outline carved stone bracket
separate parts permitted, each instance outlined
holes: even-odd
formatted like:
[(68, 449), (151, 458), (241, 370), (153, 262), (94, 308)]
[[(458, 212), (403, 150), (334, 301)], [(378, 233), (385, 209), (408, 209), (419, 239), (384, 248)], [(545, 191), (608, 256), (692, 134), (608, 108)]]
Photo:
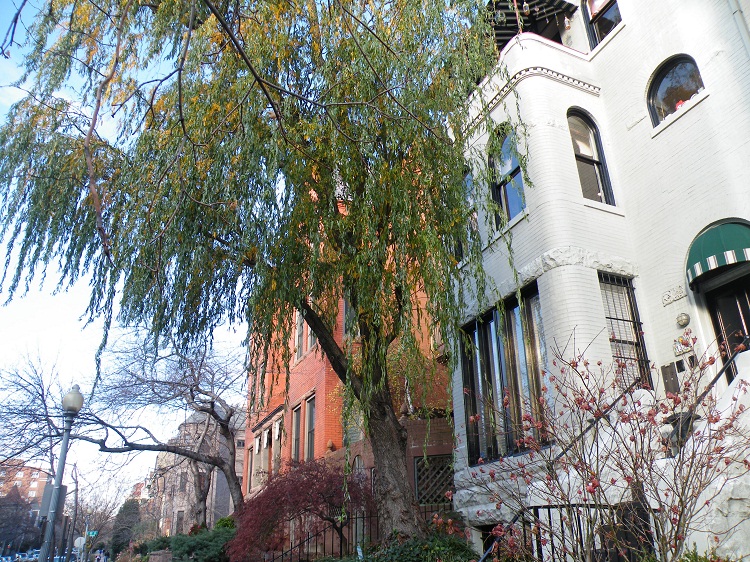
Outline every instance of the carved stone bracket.
[(687, 295), (683, 286), (679, 285), (665, 292), (662, 296), (662, 303), (664, 307), (671, 303), (681, 299), (687, 296)]

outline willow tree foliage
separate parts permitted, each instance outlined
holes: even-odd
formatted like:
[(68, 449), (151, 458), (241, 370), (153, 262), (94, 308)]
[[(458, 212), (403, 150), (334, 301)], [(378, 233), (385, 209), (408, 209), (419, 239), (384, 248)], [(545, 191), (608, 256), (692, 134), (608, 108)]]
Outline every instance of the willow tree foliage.
[[(479, 267), (479, 249), (469, 244), (467, 192), (463, 180), (468, 137), (466, 104), (470, 92), (495, 61), (483, 1), (349, 0), (44, 0), (35, 13), (19, 13), (29, 19), (26, 51), (3, 45), (4, 52), (25, 53), (22, 84), (29, 94), (12, 108), (0, 133), (1, 227), (15, 258), (5, 263), (4, 289), (10, 298), (38, 273), (58, 274), (61, 286), (91, 275), (89, 314), (130, 324), (148, 323), (155, 334), (188, 346), (207, 337), (220, 323), (248, 321), (251, 372), (262, 386), (271, 384), (269, 356), (290, 360), (289, 340), (296, 310), (301, 310), (340, 378), (362, 406), (378, 469), (377, 496), (383, 529), (413, 536), (421, 531), (406, 473), (404, 436), (393, 409), (385, 358), (396, 345), (418, 365), (425, 354), (423, 325), (445, 332), (455, 326), (462, 296), (455, 250), (464, 247), (466, 271)], [(334, 338), (337, 308), (342, 297), (351, 305), (359, 330), (358, 361)], [(421, 388), (425, 369), (407, 373), (411, 388)]]

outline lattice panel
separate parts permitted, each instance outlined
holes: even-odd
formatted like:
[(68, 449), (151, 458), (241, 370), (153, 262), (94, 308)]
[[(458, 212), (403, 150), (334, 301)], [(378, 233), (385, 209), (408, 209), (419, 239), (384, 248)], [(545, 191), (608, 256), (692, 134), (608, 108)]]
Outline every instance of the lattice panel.
[(420, 457), (415, 459), (415, 469), (416, 491), (417, 499), (420, 504), (429, 504), (446, 502), (445, 494), (451, 487), (453, 483), (452, 455), (438, 455), (440, 456)]

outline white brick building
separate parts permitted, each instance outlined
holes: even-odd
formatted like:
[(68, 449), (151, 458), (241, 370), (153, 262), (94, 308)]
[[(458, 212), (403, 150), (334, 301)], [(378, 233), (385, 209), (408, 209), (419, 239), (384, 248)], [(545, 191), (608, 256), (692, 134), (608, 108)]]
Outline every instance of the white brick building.
[[(482, 83), (485, 105), (496, 124), (522, 121), (528, 130), (519, 152), (528, 154), (528, 179), (521, 202), (512, 183), (494, 185), (496, 200), (510, 213), (513, 269), (503, 240), (482, 227), (485, 266), (494, 283), (492, 293), (466, 313), (467, 332), (479, 342), (477, 362), (465, 357), (454, 376), (455, 431), (457, 440), (455, 505), (476, 529), (496, 523), (503, 518), (487, 495), (467, 484), (472, 468), (481, 456), (489, 467), (500, 456), (519, 453), (512, 436), (498, 435), (484, 419), (482, 400), (499, 401), (507, 392), (510, 416), (520, 415), (518, 402), (539, 392), (538, 374), (551, 360), (553, 342), (564, 343), (575, 333), (576, 349), (587, 347), (587, 357), (612, 362), (614, 350), (641, 362), (628, 367), (630, 378), (649, 377), (648, 363), (657, 367), (649, 373), (657, 392), (666, 392), (687, 366), (689, 355), (676, 355), (673, 342), (684, 332), (675, 319), (684, 312), (701, 349), (713, 348), (734, 329), (750, 329), (750, 4), (750, 0), (663, 0), (655, 3), (630, 0), (517, 0), (526, 28), (539, 31), (518, 34), (512, 0), (495, 2), (504, 71)], [(489, 157), (507, 181), (515, 163), (499, 147), (487, 155), (488, 134), (477, 135), (475, 159)], [(515, 298), (514, 268), (519, 274), (529, 322), (522, 324)], [(479, 200), (489, 187), (475, 170), (474, 185)], [(492, 312), (492, 303), (504, 301), (504, 317)], [(728, 379), (717, 385), (719, 394), (728, 387)], [(479, 423), (468, 423), (472, 414), (480, 417)]]

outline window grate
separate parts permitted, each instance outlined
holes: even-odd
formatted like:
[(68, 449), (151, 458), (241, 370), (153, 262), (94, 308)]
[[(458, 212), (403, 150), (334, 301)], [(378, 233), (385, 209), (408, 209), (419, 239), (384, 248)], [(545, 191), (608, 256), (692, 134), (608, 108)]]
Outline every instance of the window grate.
[(640, 386), (652, 387), (649, 361), (647, 356), (641, 323), (636, 305), (634, 288), (632, 283), (632, 279), (607, 273), (599, 272), (599, 279), (613, 358), (616, 364), (616, 371), (621, 377), (620, 383), (623, 390), (638, 380)]

